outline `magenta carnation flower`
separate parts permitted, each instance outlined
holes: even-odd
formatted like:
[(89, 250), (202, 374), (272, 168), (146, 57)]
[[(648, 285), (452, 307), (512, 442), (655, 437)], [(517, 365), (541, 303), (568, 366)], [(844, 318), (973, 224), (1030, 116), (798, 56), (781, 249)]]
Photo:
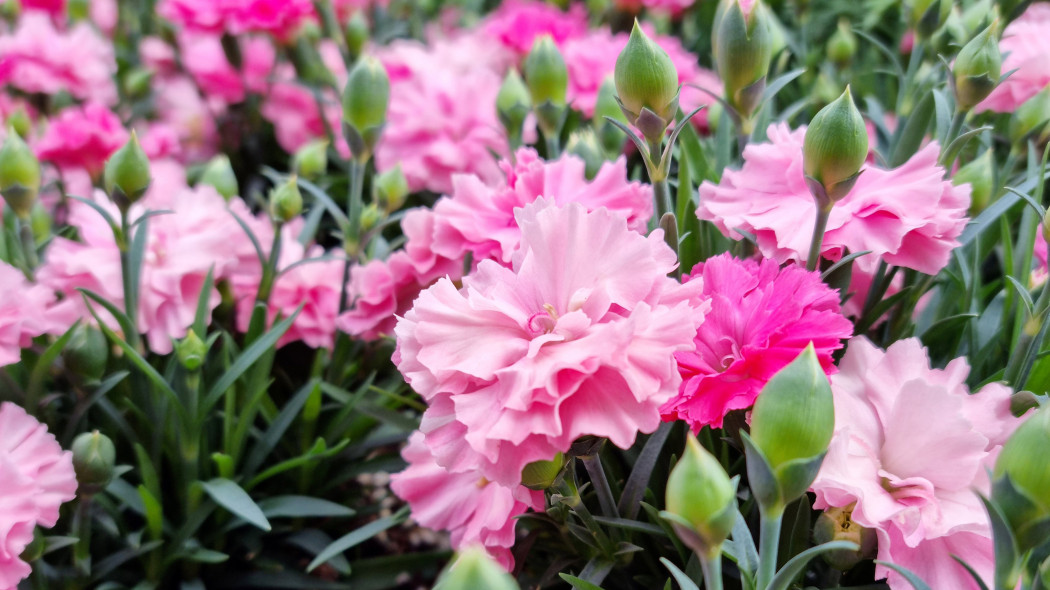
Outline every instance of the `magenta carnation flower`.
[(263, 93), (268, 89), (268, 78), (276, 60), (276, 51), (272, 43), (265, 37), (243, 37), (238, 40), (243, 61), (242, 67), (238, 70), (228, 61), (219, 35), (188, 31), (183, 31), (177, 36), (183, 65), (196, 82), (205, 96), (215, 102), (218, 107), (243, 101), (248, 92)]
[(292, 36), (304, 21), (315, 16), (311, 0), (162, 0), (157, 7), (157, 14), (186, 30), (213, 33), (228, 32), (234, 34), (253, 32), (266, 32), (284, 41)]
[(822, 367), (829, 373), (834, 371), (832, 355), (852, 333), (852, 324), (839, 313), (839, 294), (822, 283), (818, 274), (793, 265), (782, 269), (772, 260), (738, 260), (724, 253), (701, 264), (687, 280), (703, 280), (704, 297), (711, 299), (711, 311), (695, 336), (696, 350), (680, 352), (675, 355), (683, 380), (678, 395), (660, 408), (665, 421), (685, 420), (696, 433), (704, 426), (722, 427), (723, 417), (732, 410), (749, 408), (772, 376), (797, 357), (811, 341), (814, 345)]
[(529, 490), (519, 484), (510, 486), (487, 480), (475, 471), (453, 473), (437, 464), (421, 433), (417, 431), (410, 437), (408, 445), (402, 450), (402, 456), (408, 463), (407, 469), (391, 476), (391, 489), (411, 506), (413, 518), (420, 524), (429, 528), (450, 531), (452, 548), (457, 550), (470, 545), (480, 544), (508, 570), (512, 569), (514, 561), (509, 549), (515, 542), (515, 517), (530, 508), (539, 509), (543, 506), (543, 493)]
[[(987, 582), (991, 580), (993, 554), (989, 521), (975, 490), (987, 494), (991, 488), (986, 471), (991, 469), (1002, 445), (1022, 420), (1010, 414), (1010, 388), (994, 382), (971, 395), (965, 383), (969, 368), (965, 359), (955, 359), (944, 370), (930, 369), (927, 353), (918, 339), (899, 340), (883, 352), (863, 337), (852, 339), (839, 366), (840, 372), (831, 378), (837, 426), (828, 453), (813, 487), (817, 508), (853, 506), (851, 520), (878, 533), (879, 559), (905, 566), (938, 588), (977, 589), (977, 585), (952, 556), (957, 555), (976, 569)], [(894, 590), (911, 587), (897, 572), (877, 565), (876, 578), (887, 578)]]
[[(970, 185), (955, 186), (944, 178), (944, 169), (938, 165), (939, 146), (934, 142), (926, 146), (900, 167), (888, 170), (872, 166), (866, 168), (850, 193), (835, 205), (831, 213), (821, 253), (825, 259), (838, 260), (846, 250), (853, 252), (870, 251), (874, 254), (858, 259), (857, 264), (871, 270), (879, 257), (889, 263), (933, 275), (946, 265), (967, 220)], [(769, 126), (769, 143), (747, 145), (744, 152), (744, 164), (740, 170), (726, 170), (719, 184), (704, 182), (700, 189), (700, 205), (696, 213), (701, 219), (711, 221), (728, 237), (738, 228), (754, 234), (761, 254), (782, 263), (789, 261), (804, 262), (808, 252), (816, 214), (816, 204), (804, 181), (802, 148), (805, 129), (790, 130), (785, 123)]]
[(35, 526), (50, 528), (58, 521), (60, 504), (75, 498), (77, 487), (71, 453), (62, 449), (52, 434), (41, 424), (20, 407), (8, 402), (0, 403), (0, 512), (0, 588), (14, 589), (31, 571), (31, 567), (19, 557), (32, 540)]
[(520, 55), (525, 55), (530, 51), (536, 38), (542, 35), (550, 35), (557, 44), (561, 44), (565, 40), (584, 35), (587, 30), (587, 15), (585, 7), (578, 3), (573, 4), (566, 12), (551, 4), (535, 0), (511, 0), (504, 3), (496, 10), (487, 16), (481, 25), (481, 30), (488, 36)]
[(396, 364), (409, 383), (430, 403), (421, 428), (439, 464), (453, 471), (479, 470), (486, 478), (508, 485), (518, 485), (524, 465), (566, 451), (574, 440), (583, 435), (603, 436), (624, 449), (633, 443), (638, 432), (652, 432), (660, 422), (659, 407), (674, 395), (681, 381), (672, 354), (692, 349), (696, 330), (708, 306), (700, 302), (701, 280), (682, 285), (666, 276), (677, 265), (659, 230), (646, 237), (629, 229), (625, 219), (603, 208), (589, 213), (581, 203), (571, 203), (562, 208), (542, 199), (518, 211), (521, 245), (508, 268), (492, 260), (482, 260), (475, 272), (464, 278), (461, 290), (445, 277), (420, 294), (412, 309), (398, 322)]
[(56, 117), (52, 118), (46, 131), (34, 146), (40, 160), (50, 162), (61, 169), (76, 168), (83, 169), (93, 176), (99, 174), (109, 156), (123, 145), (128, 140), (128, 133), (117, 115), (101, 104), (90, 103), (80, 107), (70, 107), (60, 112)]
[(1050, 84), (1050, 62), (1045, 58), (1050, 52), (1050, 35), (1046, 34), (1050, 26), (1050, 4), (1042, 3), (1032, 3), (1021, 16), (1006, 27), (1000, 45), (1000, 50), (1004, 57), (1001, 70), (1003, 73), (1017, 69), (1010, 77), (1003, 80), (987, 98), (974, 108), (976, 112), (987, 110), (1002, 112), (1012, 112), (1019, 106)]
[(21, 355), (21, 349), (30, 346), (32, 338), (53, 331), (51, 322), (47, 318), (47, 308), (55, 298), (54, 292), (47, 287), (28, 282), (21, 271), (0, 261), (0, 367), (19, 362)]

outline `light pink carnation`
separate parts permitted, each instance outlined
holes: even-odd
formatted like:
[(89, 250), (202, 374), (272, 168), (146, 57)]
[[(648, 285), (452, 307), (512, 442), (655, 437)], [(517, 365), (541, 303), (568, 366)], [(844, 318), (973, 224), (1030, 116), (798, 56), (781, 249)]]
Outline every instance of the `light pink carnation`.
[(481, 26), (482, 31), (491, 38), (520, 55), (524, 55), (529, 52), (536, 38), (543, 35), (550, 35), (559, 46), (565, 40), (584, 35), (587, 30), (587, 16), (585, 7), (579, 3), (572, 4), (567, 12), (551, 4), (536, 0), (509, 0), (487, 16)]
[[(835, 205), (831, 213), (821, 253), (825, 259), (838, 260), (846, 250), (857, 252), (867, 250), (874, 254), (858, 259), (858, 264), (871, 269), (879, 257), (891, 264), (934, 275), (946, 265), (967, 220), (970, 185), (955, 186), (944, 178), (944, 169), (938, 165), (939, 146), (934, 142), (923, 148), (902, 166), (890, 171), (872, 166), (865, 169), (851, 192)], [(739, 170), (726, 170), (719, 185), (705, 181), (700, 188), (700, 204), (697, 214), (701, 219), (711, 221), (727, 236), (738, 228), (754, 234), (761, 254), (782, 263), (789, 261), (803, 262), (808, 252), (817, 208), (803, 178), (802, 148), (805, 129), (790, 130), (785, 124), (774, 124), (767, 131), (771, 143), (751, 144), (744, 150), (744, 166)]]
[(55, 298), (54, 292), (46, 287), (28, 282), (21, 271), (0, 261), (0, 367), (19, 362), (22, 348), (30, 346), (32, 338), (52, 331), (50, 322), (46, 319), (46, 308)]
[[(919, 339), (900, 340), (883, 352), (864, 337), (852, 339), (839, 366), (840, 372), (831, 378), (837, 424), (830, 449), (812, 489), (816, 494), (815, 508), (853, 506), (851, 519), (878, 532), (879, 559), (903, 565), (937, 588), (977, 589), (977, 585), (951, 555), (964, 559), (988, 581), (992, 575), (992, 545), (989, 521), (975, 490), (987, 494), (990, 486), (986, 471), (991, 469), (1003, 443), (1022, 420), (1010, 414), (1010, 388), (994, 382), (971, 395), (965, 383), (969, 368), (965, 359), (955, 359), (944, 370), (932, 369)], [(877, 565), (876, 578), (887, 577), (892, 589), (911, 588), (898, 573)]]
[(975, 107), (976, 112), (987, 110), (1002, 112), (1012, 112), (1019, 106), (1050, 84), (1050, 62), (1045, 58), (1050, 52), (1050, 36), (1047, 32), (1050, 27), (1050, 4), (1042, 3), (1032, 3), (1021, 16), (1006, 27), (1000, 45), (1000, 51), (1005, 56), (1002, 65), (1002, 72), (1018, 69), (1011, 76), (1003, 81), (985, 100)]
[(515, 518), (530, 508), (540, 510), (543, 505), (543, 493), (529, 490), (519, 484), (510, 486), (487, 480), (475, 471), (453, 473), (437, 464), (421, 433), (416, 431), (410, 438), (402, 453), (409, 466), (391, 477), (391, 489), (411, 506), (413, 518), (420, 524), (429, 528), (450, 531), (452, 547), (456, 549), (479, 543), (508, 570), (512, 569), (514, 561), (509, 549), (515, 542)]
[(128, 133), (117, 115), (101, 104), (89, 103), (81, 107), (68, 107), (51, 120), (45, 133), (34, 146), (40, 160), (52, 163), (61, 169), (76, 168), (82, 169), (94, 176), (100, 173), (107, 159), (128, 140)]
[(62, 449), (52, 434), (40, 423), (21, 408), (9, 402), (0, 403), (0, 483), (0, 548), (0, 588), (14, 590), (20, 581), (31, 573), (31, 567), (19, 557), (32, 540), (36, 526), (53, 527), (59, 518), (59, 505), (74, 498), (77, 488), (71, 453)]
[(183, 64), (205, 94), (220, 103), (231, 104), (243, 101), (247, 92), (264, 93), (268, 86), (268, 77), (274, 66), (276, 58), (276, 49), (265, 37), (241, 37), (239, 41), (243, 62), (241, 70), (235, 69), (229, 62), (223, 49), (220, 36), (212, 34), (184, 31), (179, 34), (178, 39)]
[(263, 32), (271, 34), (281, 40), (286, 40), (293, 35), (304, 20), (315, 17), (311, 0), (162, 0), (157, 7), (158, 14), (186, 30), (213, 33), (229, 32), (236, 35), (251, 32)]
[(852, 333), (852, 324), (839, 314), (839, 294), (821, 282), (819, 275), (796, 265), (782, 269), (772, 260), (740, 260), (724, 254), (710, 259), (698, 266), (688, 280), (703, 280), (704, 296), (711, 301), (711, 311), (695, 336), (696, 350), (675, 353), (683, 381), (678, 395), (661, 408), (665, 421), (684, 420), (697, 432), (706, 425), (721, 429), (724, 416), (730, 411), (749, 408), (771, 377), (797, 357), (810, 342), (814, 343), (819, 361), (827, 374), (834, 372), (832, 355)]
[(64, 90), (76, 98), (110, 105), (117, 101), (116, 87), (113, 79), (117, 69), (112, 43), (97, 34), (88, 23), (79, 23), (65, 31), (58, 31), (47, 14), (36, 12), (23, 15), (13, 33), (0, 35), (0, 85), (6, 84), (28, 93), (55, 94)]
[(214, 116), (192, 80), (186, 75), (160, 76), (153, 81), (154, 108), (162, 124), (174, 131), (179, 143), (178, 155), (181, 161), (203, 161), (215, 154), (219, 140)]
[(693, 348), (692, 339), (707, 307), (699, 301), (702, 280), (683, 285), (666, 276), (676, 265), (674, 253), (667, 247), (659, 230), (646, 237), (628, 229), (625, 219), (602, 208), (590, 213), (578, 202), (559, 208), (544, 199), (520, 209), (521, 245), (508, 268), (490, 260), (482, 260), (475, 272), (464, 278), (461, 291), (446, 277), (421, 293), (413, 308), (398, 322), (395, 361), (407, 381), (430, 403), (421, 427), (438, 463), (454, 472), (478, 470), (490, 480), (517, 486), (524, 465), (566, 451), (575, 439), (587, 434), (605, 437), (624, 449), (633, 443), (638, 432), (652, 432), (660, 422), (659, 407), (674, 395), (681, 381), (672, 354)]

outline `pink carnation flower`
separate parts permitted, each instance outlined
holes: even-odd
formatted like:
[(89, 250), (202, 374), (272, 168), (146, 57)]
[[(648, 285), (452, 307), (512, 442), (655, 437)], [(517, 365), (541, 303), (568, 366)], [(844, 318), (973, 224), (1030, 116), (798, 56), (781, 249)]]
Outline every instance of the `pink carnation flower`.
[(276, 60), (276, 49), (265, 37), (241, 37), (239, 41), (243, 62), (240, 70), (234, 68), (229, 62), (223, 49), (220, 36), (211, 34), (184, 31), (179, 34), (178, 39), (183, 64), (207, 97), (221, 104), (233, 104), (243, 101), (248, 92), (263, 93), (267, 90), (269, 77)]
[(186, 75), (160, 76), (154, 80), (154, 107), (161, 124), (174, 131), (179, 144), (178, 154), (180, 161), (197, 162), (205, 160), (215, 154), (219, 139), (214, 116), (192, 80)]
[(486, 479), (477, 472), (452, 473), (436, 463), (420, 432), (415, 432), (410, 438), (402, 453), (409, 466), (391, 477), (391, 489), (411, 506), (413, 518), (420, 524), (429, 528), (450, 531), (452, 548), (457, 549), (479, 543), (508, 570), (512, 569), (514, 561), (509, 549), (515, 542), (515, 516), (522, 514), (529, 508), (540, 509), (543, 505), (543, 493), (529, 490), (521, 485), (506, 486)]
[[(923, 148), (902, 166), (890, 171), (872, 166), (865, 169), (852, 191), (832, 208), (821, 253), (825, 259), (837, 260), (846, 252), (872, 251), (873, 255), (860, 258), (858, 264), (869, 270), (879, 257), (889, 263), (933, 275), (946, 265), (967, 220), (970, 185), (955, 186), (944, 178), (944, 169), (938, 165), (939, 146), (934, 142)], [(803, 179), (802, 148), (805, 129), (790, 130), (786, 124), (774, 124), (767, 131), (771, 143), (753, 144), (745, 147), (743, 167), (739, 170), (726, 170), (719, 185), (705, 181), (700, 188), (700, 205), (696, 213), (701, 219), (711, 221), (727, 236), (738, 228), (754, 234), (761, 254), (782, 263), (789, 261), (803, 262), (808, 252), (817, 207)]]
[(62, 169), (76, 168), (83, 169), (94, 177), (101, 172), (107, 159), (128, 140), (128, 134), (119, 117), (103, 105), (96, 103), (89, 103), (81, 107), (68, 107), (51, 120), (44, 134), (34, 147), (40, 160), (50, 162)]
[(1000, 51), (1005, 56), (1002, 65), (1002, 72), (1018, 69), (1010, 77), (1006, 79), (981, 103), (974, 108), (977, 113), (986, 110), (1002, 112), (1011, 112), (1050, 84), (1050, 62), (1045, 58), (1050, 52), (1050, 36), (1046, 33), (1050, 25), (1050, 5), (1043, 3), (1032, 3), (1021, 16), (1006, 27), (1000, 42)]
[(33, 539), (35, 526), (54, 527), (59, 517), (59, 508), (61, 504), (74, 498), (77, 488), (71, 453), (62, 449), (53, 435), (40, 423), (21, 408), (9, 402), (0, 403), (0, 480), (3, 484), (0, 488), (0, 588), (13, 589), (31, 573), (31, 567), (19, 557)]
[(585, 6), (574, 2), (567, 12), (551, 4), (536, 0), (509, 0), (487, 16), (480, 26), (485, 34), (520, 55), (525, 55), (530, 51), (536, 38), (543, 35), (550, 35), (558, 45), (568, 39), (581, 36), (587, 32), (587, 16)]
[(616, 3), (620, 8), (631, 11), (636, 12), (640, 11), (643, 7), (652, 10), (677, 15), (693, 4), (695, 0), (617, 0)]
[(28, 282), (21, 271), (0, 261), (0, 367), (19, 362), (21, 355), (21, 349), (30, 346), (32, 338), (52, 331), (50, 322), (46, 319), (46, 308), (55, 298), (54, 292), (46, 287)]
[[(971, 395), (964, 381), (970, 369), (964, 359), (955, 359), (944, 370), (932, 369), (919, 339), (899, 340), (883, 352), (864, 337), (852, 339), (839, 366), (840, 372), (831, 378), (837, 424), (830, 449), (812, 489), (816, 494), (815, 508), (852, 507), (852, 521), (876, 531), (879, 545), (878, 558), (905, 566), (936, 588), (977, 589), (977, 585), (951, 555), (965, 559), (986, 580), (991, 580), (993, 563), (990, 524), (975, 490), (987, 495), (990, 485), (986, 470), (991, 469), (1003, 443), (1022, 420), (1010, 413), (1010, 388), (994, 382)], [(911, 588), (897, 572), (877, 565), (876, 578), (887, 578), (892, 589)]]
[(311, 0), (162, 0), (157, 7), (158, 14), (186, 30), (213, 33), (229, 32), (236, 35), (250, 32), (263, 32), (271, 34), (281, 40), (290, 38), (305, 20), (315, 16)]
[(660, 408), (665, 421), (684, 420), (697, 432), (706, 425), (721, 429), (724, 416), (730, 411), (751, 407), (761, 390), (772, 376), (797, 357), (810, 342), (814, 344), (820, 363), (827, 373), (834, 372), (832, 355), (852, 333), (852, 324), (839, 314), (839, 294), (821, 282), (819, 275), (794, 265), (782, 269), (772, 260), (740, 260), (724, 254), (703, 262), (687, 280), (703, 280), (704, 296), (711, 301), (711, 311), (695, 336), (696, 350), (675, 353), (683, 381), (678, 395)]
[(113, 79), (117, 69), (112, 43), (97, 34), (88, 23), (79, 23), (65, 31), (58, 31), (47, 14), (35, 12), (23, 15), (12, 34), (0, 35), (0, 84), (6, 84), (28, 93), (55, 94), (64, 90), (76, 98), (110, 105), (117, 101), (116, 87)]
[(66, 0), (20, 0), (20, 4), (22, 9), (28, 12), (39, 11), (47, 14), (54, 19), (58, 19), (65, 16), (66, 4)]
[(517, 486), (524, 465), (566, 451), (575, 439), (584, 435), (604, 436), (620, 448), (631, 446), (638, 432), (652, 432), (660, 422), (659, 407), (676, 393), (681, 380), (672, 357), (675, 352), (693, 349), (692, 339), (707, 307), (699, 301), (702, 280), (683, 285), (665, 276), (677, 265), (659, 230), (646, 237), (628, 229), (625, 219), (604, 209), (588, 212), (582, 204), (572, 202), (561, 209), (542, 199), (518, 211), (522, 241), (510, 268), (484, 259), (459, 289), (444, 277), (421, 294), (410, 311), (398, 323), (395, 362), (407, 381), (430, 403), (421, 428), (439, 464), (455, 472), (479, 469), (486, 479)]

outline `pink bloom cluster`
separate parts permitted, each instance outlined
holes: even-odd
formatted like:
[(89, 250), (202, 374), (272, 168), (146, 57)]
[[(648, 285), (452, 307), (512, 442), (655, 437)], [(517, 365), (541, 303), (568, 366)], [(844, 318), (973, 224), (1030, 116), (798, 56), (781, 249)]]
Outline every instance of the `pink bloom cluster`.
[(640, 11), (643, 7), (652, 10), (677, 15), (694, 4), (695, 0), (617, 0), (616, 3), (621, 8), (631, 11), (636, 12)]
[(549, 34), (558, 45), (567, 40), (583, 36), (587, 31), (587, 15), (584, 4), (574, 2), (566, 12), (549, 3), (536, 0), (509, 0), (487, 16), (480, 27), (484, 34), (520, 55), (527, 55), (537, 37)]
[(8, 402), (0, 403), (0, 483), (0, 550), (0, 590), (15, 590), (19, 582), (30, 574), (32, 568), (19, 557), (32, 540), (37, 526), (50, 528), (57, 523), (61, 504), (74, 498), (77, 488), (71, 453), (62, 449), (53, 435), (41, 424), (20, 407)]
[[(184, 161), (201, 161), (213, 155), (218, 140), (216, 126), (213, 113), (191, 76), (179, 71), (176, 66), (174, 48), (158, 38), (148, 37), (140, 41), (139, 50), (143, 63), (153, 74), (153, 95), (156, 119), (140, 137), (144, 148), (152, 159), (168, 156)], [(178, 149), (156, 150), (152, 153), (147, 148), (159, 140), (152, 135), (173, 133), (178, 142)], [(225, 56), (214, 56), (225, 64)]]
[(1050, 5), (1043, 3), (1032, 3), (1021, 16), (1006, 27), (1000, 45), (1000, 51), (1005, 56), (1002, 65), (1002, 72), (1018, 70), (1000, 84), (986, 99), (975, 108), (977, 112), (988, 110), (1003, 112), (1012, 112), (1019, 106), (1050, 84), (1050, 62), (1045, 58), (1050, 52), (1050, 36), (1046, 33), (1050, 25)]
[(48, 288), (28, 282), (22, 272), (6, 263), (0, 262), (0, 367), (19, 362), (21, 355), (21, 348), (29, 347), (32, 338), (53, 331), (46, 312), (49, 305), (55, 298), (54, 293)]
[[(876, 259), (933, 275), (946, 265), (967, 220), (970, 185), (955, 186), (944, 178), (944, 169), (938, 165), (939, 146), (934, 142), (923, 148), (902, 166), (889, 170), (872, 166), (865, 169), (851, 192), (835, 205), (831, 213), (821, 253), (825, 259), (837, 260), (846, 252), (872, 251), (872, 255), (859, 258), (857, 266), (870, 271)], [(804, 262), (808, 251), (816, 214), (816, 204), (804, 181), (802, 149), (805, 127), (792, 131), (783, 123), (768, 127), (769, 143), (747, 145), (744, 151), (744, 164), (740, 170), (726, 170), (719, 185), (705, 181), (700, 188), (699, 218), (713, 222), (727, 237), (738, 228), (754, 234), (761, 254), (782, 263), (789, 261)]]
[(311, 0), (162, 0), (157, 7), (158, 14), (185, 29), (213, 33), (227, 32), (234, 34), (253, 32), (263, 32), (271, 34), (281, 40), (289, 39), (304, 21), (316, 17)]
[(264, 93), (269, 85), (268, 78), (276, 63), (276, 49), (266, 37), (250, 36), (241, 37), (238, 41), (243, 62), (240, 69), (235, 68), (228, 60), (219, 35), (204, 32), (184, 31), (178, 35), (178, 43), (183, 65), (205, 95), (219, 107), (243, 101), (248, 92)]
[(703, 280), (703, 296), (711, 301), (711, 311), (695, 336), (696, 350), (676, 353), (676, 358), (683, 380), (679, 394), (661, 408), (664, 420), (685, 420), (696, 433), (704, 426), (722, 427), (723, 418), (729, 411), (749, 408), (772, 376), (797, 357), (809, 343), (813, 343), (822, 366), (828, 374), (835, 371), (832, 355), (852, 333), (852, 324), (839, 313), (839, 294), (822, 283), (818, 274), (793, 265), (780, 269), (774, 260), (738, 260), (724, 253), (701, 264), (687, 280)]
[(73, 106), (62, 111), (50, 120), (47, 130), (34, 146), (40, 161), (50, 162), (64, 171), (72, 169), (82, 170), (93, 176), (100, 174), (107, 159), (128, 140), (128, 133), (119, 117), (105, 106), (97, 103), (89, 103), (81, 107)]
[[(964, 382), (970, 369), (964, 359), (955, 359), (943, 370), (931, 369), (925, 350), (917, 339), (900, 340), (883, 352), (865, 338), (852, 339), (835, 375), (831, 378), (837, 424), (827, 457), (813, 486), (817, 508), (852, 506), (852, 520), (877, 532), (880, 558), (907, 568), (938, 588), (977, 589), (977, 585), (953, 556), (961, 557), (989, 582), (994, 562), (989, 521), (975, 491), (988, 494), (990, 485), (987, 475), (1007, 438), (1022, 420), (1010, 414), (1010, 388), (993, 382), (971, 395)], [(900, 575), (886, 567), (876, 566), (876, 577), (887, 579), (894, 590), (912, 587)]]

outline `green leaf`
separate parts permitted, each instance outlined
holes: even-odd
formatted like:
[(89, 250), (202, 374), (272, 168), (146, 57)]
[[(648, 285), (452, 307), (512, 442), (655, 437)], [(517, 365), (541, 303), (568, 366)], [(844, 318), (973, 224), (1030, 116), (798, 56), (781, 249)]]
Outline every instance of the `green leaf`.
[(146, 485), (139, 485), (137, 489), (142, 500), (145, 511), (146, 522), (148, 531), (153, 539), (158, 540), (162, 537), (163, 531), (163, 510), (159, 501), (149, 490)]
[[(126, 269), (131, 293), (125, 293), (125, 300), (132, 303), (131, 310), (136, 313), (139, 308), (141, 284), (141, 276), (142, 266), (145, 255), (148, 239), (149, 217), (143, 217), (138, 220), (139, 224), (134, 230), (128, 254), (128, 268)], [(133, 230), (129, 228), (129, 233)]]
[(214, 264), (209, 269), (199, 294), (194, 321), (192, 328), (195, 334), (200, 338), (204, 338), (207, 330), (208, 320), (211, 310), (210, 301), (214, 286)]
[(355, 515), (355, 511), (345, 506), (324, 499), (307, 496), (288, 495), (268, 498), (259, 502), (258, 506), (267, 518), (274, 518), (289, 517), (294, 518), (347, 517)]
[(963, 559), (956, 555), (952, 555), (952, 558), (965, 568), (972, 578), (980, 590), (989, 590), (987, 586), (979, 574)]
[(879, 560), (874, 560), (874, 564), (883, 566), (893, 570), (902, 575), (909, 584), (911, 584), (914, 590), (931, 590), (931, 588), (920, 578), (912, 571), (897, 564)]
[(672, 430), (673, 423), (663, 422), (658, 428), (647, 440), (633, 466), (618, 503), (618, 511), (627, 519), (632, 520), (637, 516), (641, 502), (660, 454)]
[[(54, 362), (62, 352), (80, 323), (79, 318), (72, 326), (44, 351), (37, 360), (32, 370), (28, 387), (27, 400), (39, 400), (44, 388), (45, 380), (52, 369)], [(35, 415), (37, 407), (28, 407), (29, 412)]]
[(682, 571), (669, 560), (661, 556), (660, 560), (671, 573), (674, 578), (678, 583), (682, 590), (700, 590), (696, 583), (692, 580)]
[(96, 564), (92, 569), (92, 582), (99, 582), (123, 564), (135, 558), (145, 554), (163, 545), (163, 541), (159, 540), (155, 540), (142, 545), (121, 550), (111, 554), (107, 557)]
[(750, 577), (753, 587), (753, 580), (757, 571), (759, 560), (757, 549), (752, 535), (745, 519), (738, 509), (731, 536), (732, 540), (723, 543), (723, 552), (735, 562), (742, 573)]
[[(995, 560), (995, 587), (1000, 588), (1006, 588), (1013, 587), (1017, 579), (1016, 574), (1019, 568), (1021, 560), (1019, 554), (1018, 545), (1008, 521), (999, 506), (983, 495), (979, 495), (989, 517), (991, 526)], [(916, 590), (924, 590), (917, 586)]]
[(563, 573), (559, 573), (559, 577), (560, 577), (571, 585), (575, 590), (604, 590), (599, 586), (581, 579), (580, 578)]
[[(92, 300), (100, 305), (114, 317), (123, 332), (126, 336), (134, 332), (134, 327), (126, 314), (121, 310), (100, 295), (88, 289), (82, 288), (77, 288), (83, 297)], [(91, 307), (89, 304), (89, 311)]]
[(245, 463), (244, 474), (248, 476), (254, 475), (269, 454), (274, 449), (303, 407), (314, 389), (322, 387), (317, 379), (313, 379), (308, 382), (287, 402), (262, 436), (255, 443)]
[(793, 581), (800, 575), (811, 560), (823, 553), (839, 550), (849, 550), (854, 551), (859, 549), (858, 544), (848, 541), (832, 541), (809, 549), (797, 555), (785, 564), (772, 580), (766, 590), (787, 590)]
[(272, 527), (261, 509), (241, 487), (232, 480), (221, 478), (217, 478), (202, 483), (204, 491), (218, 504), (253, 525), (265, 531), (270, 531)]
[(254, 233), (244, 220), (231, 210), (229, 210), (230, 213), (238, 224), (239, 224), (249, 239), (261, 264), (265, 266), (267, 257), (262, 248), (262, 247)]
[(401, 523), (408, 517), (410, 511), (408, 506), (405, 506), (395, 514), (369, 523), (336, 540), (322, 551), (307, 567), (307, 572), (310, 572), (333, 557), (371, 538), (377, 534)]
[(902, 164), (917, 152), (925, 136), (930, 123), (933, 119), (935, 106), (932, 93), (927, 93), (919, 102), (904, 124), (892, 153), (891, 166), (896, 167)]

